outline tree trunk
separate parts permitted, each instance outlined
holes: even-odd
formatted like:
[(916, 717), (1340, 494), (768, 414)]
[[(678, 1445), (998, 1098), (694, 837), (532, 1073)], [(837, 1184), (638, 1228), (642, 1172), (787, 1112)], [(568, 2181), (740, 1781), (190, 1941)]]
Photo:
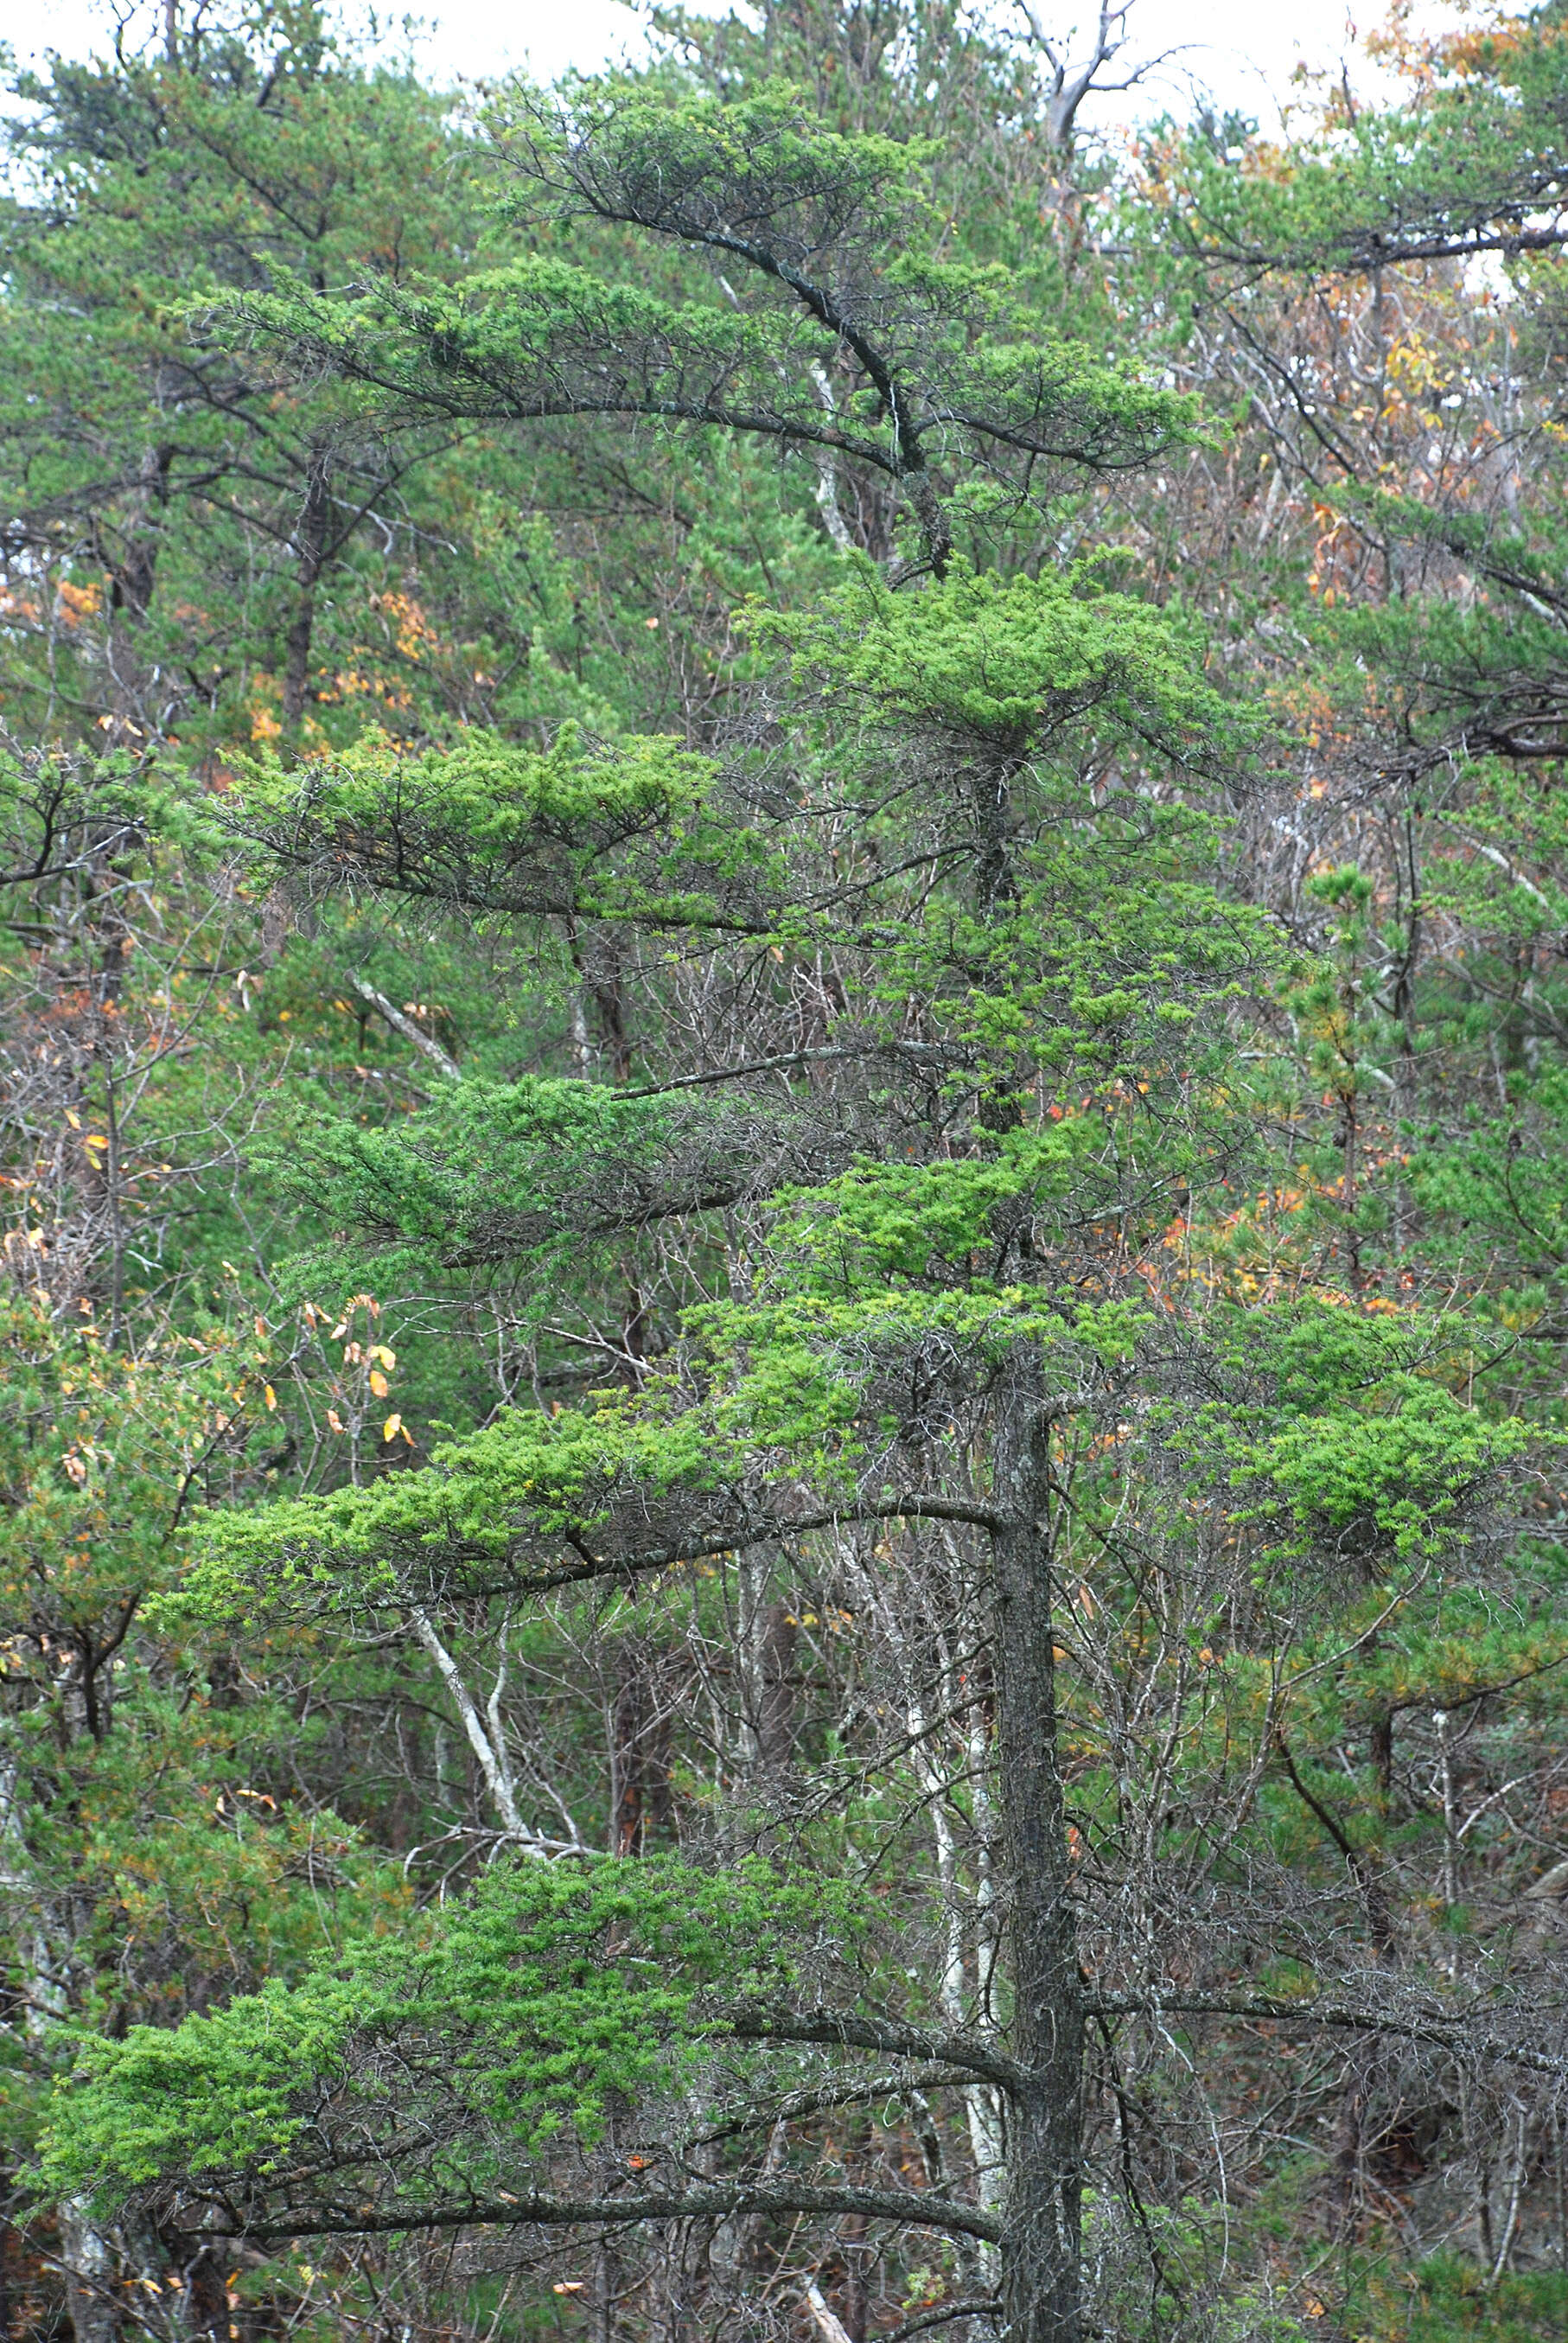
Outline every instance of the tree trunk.
[(65, 2279), (67, 2301), (75, 2343), (116, 2343), (122, 2329), (114, 2291), (117, 2261), (109, 2237), (93, 2220), (84, 2199), (72, 2198), (60, 2207), (61, 2263)]
[(310, 458), (301, 516), (295, 538), (298, 564), (295, 612), (286, 638), (282, 713), (286, 728), (292, 733), (299, 727), (308, 693), (316, 592), (324, 564), (330, 507), (327, 458), (317, 450)]
[(1001, 2253), (1002, 2297), (1007, 2343), (1081, 2343), (1081, 2085), (1084, 2027), (1055, 1712), (1049, 1519), (1049, 1420), (1036, 1359), (1016, 1355), (1000, 1400), (995, 1454), (994, 1501), (1003, 1523), (993, 1534), (995, 1638), (998, 1674), (997, 1761), (1013, 1985), (1012, 2055), (1030, 2078), (1010, 2095), (1007, 2126), (1007, 2191)]
[(657, 1654), (634, 1640), (627, 1642), (618, 1654), (616, 1691), (613, 1704), (611, 1760), (612, 1848), (619, 1857), (640, 1856), (653, 1835), (671, 1836), (673, 1829), (671, 1714)]
[(116, 552), (105, 531), (95, 528), (95, 550), (107, 575), (109, 611), (107, 643), (110, 692), (106, 747), (136, 747), (146, 739), (141, 692), (145, 679), (136, 639), (149, 614), (154, 593), (173, 448), (165, 447), (145, 448), (138, 465), (120, 549)]
[[(67, 2013), (60, 1967), (50, 1952), (48, 1931), (51, 1915), (42, 1897), (22, 1822), (20, 1767), (8, 1749), (0, 1755), (0, 1884), (29, 1915), (23, 1932), (29, 1952), (24, 1966), (27, 2034), (35, 2045), (42, 2045)], [(59, 2259), (75, 2343), (116, 2343), (123, 2331), (115, 2288), (118, 2269), (112, 2237), (95, 2221), (85, 2198), (71, 2197), (58, 2207)]]

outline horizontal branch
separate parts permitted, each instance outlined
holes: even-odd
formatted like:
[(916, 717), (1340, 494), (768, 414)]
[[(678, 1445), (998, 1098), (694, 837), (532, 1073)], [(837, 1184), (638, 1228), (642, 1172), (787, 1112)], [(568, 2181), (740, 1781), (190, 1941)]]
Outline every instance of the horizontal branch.
[(800, 2012), (777, 2011), (755, 2005), (725, 2013), (724, 2023), (729, 2031), (741, 2039), (798, 2041), (904, 2055), (980, 2075), (1011, 2092), (1024, 2087), (1030, 2079), (1028, 2070), (987, 2043), (961, 2035), (941, 2035), (900, 2023), (823, 2008)]
[[(572, 1539), (579, 1557), (574, 1562), (532, 1572), (515, 1572), (463, 1587), (467, 1600), (486, 1594), (537, 1595), (607, 1578), (643, 1575), (723, 1558), (744, 1547), (873, 1521), (930, 1520), (977, 1527), (995, 1535), (1007, 1527), (1007, 1516), (980, 1503), (927, 1492), (873, 1502), (855, 1501), (809, 1514), (755, 1517), (715, 1527), (707, 1535), (636, 1553), (607, 1555), (591, 1552), (580, 1536)], [(484, 1559), (471, 1551), (466, 1556), (448, 1554), (449, 1561)]]
[(308, 2216), (284, 2222), (246, 2223), (226, 2234), (263, 2243), (309, 2236), (387, 2234), (487, 2227), (624, 2227), (640, 2223), (746, 2214), (854, 2215), (1000, 2241), (1000, 2219), (963, 2203), (923, 2192), (815, 2187), (785, 2183), (711, 2185), (686, 2190), (581, 2199), (526, 2196), (433, 2208), (408, 2207), (394, 2212)]
[(1195, 2015), (1385, 2035), (1426, 2043), (1468, 2057), (1490, 2059), (1560, 2077), (1568, 2077), (1568, 2056), (1488, 2038), (1464, 2022), (1387, 2014), (1332, 2004), (1258, 1997), (1235, 1998), (1187, 1993), (1101, 1994), (1085, 1999), (1084, 2009), (1090, 2016), (1125, 2016)]
[(1568, 224), (1560, 219), (1543, 227), (1483, 230), (1484, 223), (1471, 231), (1412, 236), (1408, 242), (1375, 234), (1349, 236), (1311, 251), (1287, 248), (1266, 251), (1217, 243), (1206, 246), (1197, 236), (1187, 239), (1193, 257), (1252, 272), (1307, 270), (1319, 275), (1328, 268), (1362, 274), (1404, 265), (1452, 261), (1495, 254), (1510, 257), (1557, 249), (1568, 243)]
[(998, 2298), (976, 2298), (954, 2302), (918, 2314), (879, 2339), (879, 2343), (907, 2343), (907, 2338), (968, 2317), (994, 2317), (1002, 2308)]
[(943, 1061), (947, 1054), (930, 1045), (896, 1041), (870, 1043), (854, 1047), (839, 1045), (800, 1050), (676, 1078), (668, 1081), (623, 1090), (616, 1094), (622, 1100), (652, 1097), (809, 1064), (838, 1061), (863, 1062), (881, 1056)]

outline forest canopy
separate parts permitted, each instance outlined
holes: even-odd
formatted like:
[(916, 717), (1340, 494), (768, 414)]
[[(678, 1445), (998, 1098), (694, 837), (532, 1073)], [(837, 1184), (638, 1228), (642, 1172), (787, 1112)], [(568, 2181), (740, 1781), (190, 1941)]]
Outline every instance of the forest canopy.
[(942, 0), (770, 0), (722, 18), (654, 7), (639, 64), (457, 91), (316, 0), (165, 0), (10, 85), (0, 320), (0, 2328), (77, 2343), (503, 2343), (580, 2334), (597, 2343), (1544, 2343), (1568, 2325), (1568, 12), (1483, 8), (1429, 35), (1402, 9), (1336, 81), (1303, 74), (1270, 125), (1201, 103), (1101, 136), (1091, 101), (1146, 75), (1135, 5), (1091, 25)]

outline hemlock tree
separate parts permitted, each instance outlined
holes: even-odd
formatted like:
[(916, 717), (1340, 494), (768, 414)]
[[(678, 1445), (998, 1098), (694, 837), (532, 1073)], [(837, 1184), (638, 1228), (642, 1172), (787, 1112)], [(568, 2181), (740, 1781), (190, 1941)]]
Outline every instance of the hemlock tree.
[[(338, 1232), (293, 1272), (333, 1357), (317, 1422), (347, 1489), (220, 1527), (198, 1580), (137, 1621), (137, 1665), (208, 1636), (237, 1704), (277, 1699), (253, 1776), (296, 1815), (322, 1780), (281, 1716), (310, 1717), (352, 1799), (430, 1906), (288, 1986), (297, 1938), (260, 1997), (90, 2052), (48, 2145), (48, 2188), (115, 2273), (106, 2323), (201, 2331), (397, 2319), (491, 2334), (582, 2303), (597, 2334), (960, 2328), (1070, 2335), (1074, 2320), (1121, 2336), (1278, 2337), (1334, 2307), (1355, 2331), (1403, 2331), (1384, 2277), (1390, 2237), (1469, 2237), (1444, 2334), (1554, 2299), (1550, 2272), (1562, 2168), (1562, 1616), (1553, 1473), (1505, 1521), (1487, 1495), (1561, 1406), (1560, 953), (1564, 859), (1535, 709), (1552, 704), (1553, 637), (1446, 599), (1452, 569), (1354, 562), (1312, 467), (1368, 447), (1367, 479), (1441, 482), (1443, 527), (1471, 548), (1432, 343), (1459, 334), (1450, 286), (1392, 277), (1358, 306), (1341, 277), (1301, 295), (1302, 342), (1274, 348), (1276, 275), (1193, 347), (1261, 395), (1252, 422), (1118, 496), (1151, 592), (1222, 573), (1237, 696), (1274, 699), (1282, 771), (1244, 788), (1197, 639), (1101, 590), (1109, 576), (855, 591), (784, 630), (796, 669), (748, 697), (729, 669), (678, 706), (738, 709), (715, 763), (628, 735), (637, 685), (605, 694), (604, 741), (549, 729), (400, 755), (378, 739), (293, 774), (263, 766), (216, 808), (299, 911), (284, 1005), (305, 1021), (323, 935), (391, 940), (369, 964), (411, 1072), (383, 1130), (357, 1091), (313, 1142), (252, 1163), (266, 1203)], [(490, 1328), (508, 1413), (430, 1454), (405, 1353), (377, 1453), (393, 1356), (373, 1291), (464, 1346)], [(749, 280), (729, 266), (710, 298), (699, 244), (596, 216), (569, 222), (560, 251), (642, 297), (745, 322)], [(925, 442), (957, 534), (1027, 485), (944, 426)], [(1104, 273), (1136, 346), (1164, 350), (1179, 309), (1169, 241)], [(74, 1842), (80, 1741), (13, 1896), (15, 1962)], [(1498, 648), (1533, 669), (1512, 729), (1451, 731), (1427, 630), (1509, 715)], [(711, 463), (713, 428), (654, 445), (643, 476), (728, 499), (759, 468)], [(1402, 321), (1374, 407), (1355, 368), (1300, 371), (1371, 311)], [(106, 1894), (72, 2004), (106, 2033), (160, 2005), (102, 1999), (116, 1908)], [(805, 477), (878, 553), (849, 457), (815, 447)], [(1551, 468), (1513, 475), (1547, 601)], [(257, 313), (319, 355), (347, 313), (307, 299)], [(1326, 586), (1358, 601), (1350, 657), (1324, 656)], [(789, 390), (779, 294), (753, 391)], [(1485, 737), (1529, 749), (1546, 786), (1474, 759)], [(1300, 966), (1246, 898), (1273, 902), (1321, 957)], [(1451, 378), (1515, 396), (1475, 336)], [(1234, 834), (1181, 809), (1215, 783), (1234, 787)], [(801, 579), (764, 530), (758, 562), (786, 608)], [(1030, 534), (1084, 532), (1091, 498), (1030, 517)], [(13, 1690), (42, 1719), (55, 1694), (44, 1655)], [(40, 1486), (75, 1490), (45, 1421)], [(396, 1738), (395, 1800), (360, 1789)], [(1026, 132), (995, 125), (1028, 195)], [(125, 1751), (144, 1716), (136, 1683), (114, 1728)], [(822, 358), (839, 417), (856, 366)], [(397, 382), (429, 352), (398, 323)]]
[[(1181, 2240), (1143, 2207), (1120, 2078), (1176, 2022), (1196, 2041), (1251, 2024), (1392, 2035), (1445, 2061), (1561, 2070), (1539, 1999), (1499, 1980), (1460, 2024), (1425, 1975), (1389, 1967), (1364, 1875), (1306, 1898), (1272, 1891), (1268, 1789), (1309, 1684), (1418, 1603), (1523, 1439), (1468, 1403), (1463, 1328), (1437, 1317), (1364, 1318), (1314, 1291), (1237, 1313), (1203, 1234), (1255, 1172), (1259, 1142), (1226, 1013), (1278, 959), (1268, 925), (1225, 906), (1202, 877), (1212, 842), (1165, 783), (1219, 757), (1225, 719), (1169, 622), (1082, 579), (997, 582), (961, 570), (910, 597), (864, 580), (779, 634), (793, 661), (765, 749), (724, 772), (658, 745), (361, 758), (255, 782), (237, 819), (309, 884), (372, 884), (458, 910), (619, 935), (627, 1044), (618, 1081), (451, 1086), (423, 1117), (379, 1137), (329, 1130), (297, 1182), (337, 1204), (357, 1272), (396, 1261), (448, 1290), (473, 1273), (517, 1277), (545, 1370), (563, 1328), (595, 1317), (621, 1386), (559, 1413), (527, 1406), (383, 1483), (218, 1522), (190, 1598), (201, 1614), (410, 1637), (437, 1656), (518, 1861), (401, 1952), (371, 1944), (302, 1988), (90, 2052), (55, 2124), (45, 2167), (54, 2187), (147, 2206), (196, 2237), (511, 2228), (539, 2257), (562, 2228), (595, 2242), (602, 2296), (625, 2289), (621, 2232), (698, 2240), (699, 2290), (738, 2319), (736, 2223), (778, 2216), (887, 2225), (894, 2264), (940, 2268), (943, 2313), (1034, 2343), (1073, 2343), (1083, 2331), (1083, 2190), (1093, 2180), (1096, 2315), (1170, 2294)], [(528, 1806), (494, 1700), (459, 1665), (582, 1596), (698, 1625), (739, 1728), (682, 1855), (619, 1862)], [(899, 1693), (794, 1723), (770, 1591), (787, 1571)], [(900, 2106), (922, 2147), (920, 2178), (850, 2172), (832, 2132), (877, 2101)], [(834, 970), (824, 1025), (787, 1052), (749, 1042), (803, 966)], [(666, 1040), (687, 985), (709, 1006), (685, 1064)]]

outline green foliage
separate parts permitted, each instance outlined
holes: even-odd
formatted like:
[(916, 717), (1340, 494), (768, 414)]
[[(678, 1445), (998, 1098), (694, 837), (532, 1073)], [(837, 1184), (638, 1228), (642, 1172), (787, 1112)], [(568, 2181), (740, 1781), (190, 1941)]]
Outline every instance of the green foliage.
[(1568, 2288), (1561, 2273), (1543, 2270), (1510, 2274), (1493, 2288), (1472, 2263), (1459, 2256), (1443, 2254), (1422, 2261), (1408, 2274), (1372, 2270), (1358, 2276), (1352, 2294), (1352, 2314), (1373, 2343), (1442, 2343), (1472, 2334), (1496, 2339), (1496, 2343), (1534, 2343), (1559, 2331), (1568, 2307)]
[(470, 733), (451, 751), (410, 753), (374, 733), (340, 756), (292, 768), (253, 760), (241, 767), (241, 786), (221, 814), (228, 832), (263, 846), (268, 860), (319, 882), (358, 880), (438, 905), (526, 917), (641, 919), (653, 925), (733, 924), (765, 875), (762, 846), (716, 820), (709, 806), (715, 769), (672, 740), (635, 737), (615, 745), (586, 741), (568, 724), (545, 752), (515, 746), (489, 735)]
[[(123, 2191), (175, 2170), (202, 2180), (286, 2177), (293, 2151), (308, 2166), (320, 2134), (322, 2094), (357, 2096), (366, 2137), (357, 2157), (374, 2156), (377, 2131), (395, 2141), (408, 2114), (390, 2079), (387, 2062), (417, 2061), (487, 2144), (474, 2180), (494, 2177), (494, 2135), (509, 2144), (509, 2177), (565, 2131), (590, 2147), (602, 2137), (613, 2104), (680, 2096), (711, 2043), (726, 2036), (725, 2004), (789, 1988), (803, 1954), (830, 1949), (854, 1919), (832, 1883), (782, 1877), (757, 1858), (717, 1876), (672, 1860), (572, 1866), (517, 1863), (491, 1872), (472, 1897), (413, 1939), (362, 1941), (290, 1992), (277, 1985), (168, 2031), (146, 2026), (89, 2051), (58, 2097), (40, 2169), (49, 2187)], [(442, 2159), (448, 2187), (471, 2144), (460, 2137)]]
[(1190, 177), (1171, 212), (1171, 226), (1192, 247), (1231, 263), (1307, 268), (1364, 268), (1493, 248), (1500, 233), (1523, 240), (1534, 213), (1562, 171), (1565, 59), (1558, 9), (1549, 7), (1463, 35), (1451, 44), (1443, 65), (1411, 106), (1353, 112), (1290, 155), (1285, 169), (1265, 151), (1239, 171), (1211, 141), (1194, 139), (1189, 151)]
[[(459, 1563), (521, 1557), (526, 1542), (556, 1549), (562, 1531), (589, 1534), (603, 1524), (628, 1479), (660, 1493), (685, 1481), (697, 1492), (713, 1489), (739, 1461), (735, 1444), (716, 1443), (711, 1423), (688, 1415), (665, 1424), (655, 1413), (634, 1416), (611, 1395), (595, 1409), (548, 1416), (535, 1411), (513, 1411), (461, 1442), (438, 1445), (430, 1467), (387, 1477), (368, 1488), (346, 1487), (278, 1504), (262, 1513), (224, 1514), (207, 1525), (209, 1559), (191, 1591), (202, 1607), (221, 1600), (286, 1602), (312, 1586), (331, 1604), (354, 1605), (395, 1595), (405, 1568), (419, 1576)], [(543, 1583), (580, 1574), (569, 1559), (553, 1571), (540, 1555)]]
[(64, 1330), (54, 1324), (45, 1299), (12, 1293), (4, 1300), (0, 1340), (7, 1367), (0, 1412), (0, 1484), (5, 1493), (1, 1592), (15, 1632), (26, 1633), (33, 1614), (42, 1614), (68, 1649), (74, 1637), (173, 1582), (180, 1567), (180, 1529), (190, 1491), (220, 1433), (216, 1419), (233, 1400), (232, 1373), (256, 1361), (234, 1362), (222, 1329), (210, 1330), (207, 1342), (174, 1335), (138, 1358), (114, 1350), (90, 1316)]
[[(377, 278), (348, 300), (322, 295), (303, 273), (291, 290), (231, 297), (231, 331), (263, 336), (297, 366), (325, 367), (367, 395), (370, 412), (401, 419), (638, 416), (820, 450), (905, 486), (920, 528), (926, 563), (942, 573), (952, 539), (931, 478), (932, 466), (996, 478), (1015, 506), (1070, 466), (1112, 471), (1143, 464), (1191, 432), (1190, 403), (1076, 346), (1046, 317), (1021, 308), (1001, 270), (910, 262), (910, 180), (924, 154), (873, 133), (843, 134), (814, 119), (789, 87), (772, 85), (721, 101), (688, 88), (647, 95), (617, 78), (578, 85), (565, 103), (528, 97), (501, 128), (500, 151), (524, 182), (516, 218), (532, 233), (540, 208), (569, 246), (575, 223), (633, 230), (750, 272), (744, 297), (670, 300), (545, 252), (450, 288)], [(828, 379), (834, 366), (847, 372), (840, 397)]]
[(1430, 1560), (1452, 1544), (1483, 1490), (1499, 1484), (1512, 1463), (1539, 1444), (1539, 1434), (1516, 1419), (1499, 1423), (1474, 1402), (1474, 1357), (1441, 1319), (1426, 1323), (1417, 1312), (1363, 1312), (1320, 1301), (1250, 1312), (1233, 1321), (1228, 1348), (1232, 1371), (1246, 1376), (1256, 1394), (1227, 1418), (1214, 1417), (1221, 1447), (1247, 1502), (1236, 1516), (1287, 1531), (1285, 1552), (1327, 1549), (1372, 1566), (1378, 1556), (1405, 1565)]
[(1222, 759), (1227, 739), (1243, 734), (1231, 705), (1204, 680), (1198, 630), (1178, 615), (1103, 589), (1093, 564), (1005, 578), (958, 566), (949, 578), (921, 596), (897, 595), (868, 570), (805, 613), (756, 611), (751, 622), (761, 638), (788, 649), (799, 674), (832, 694), (836, 713), (844, 700), (907, 736), (928, 734), (1007, 759), (1083, 754), (1083, 742), (1108, 738), (1175, 764), (1211, 769)]
[[(243, 1441), (235, 1382), (255, 1369), (254, 1349), (209, 1326), (203, 1340), (168, 1331), (136, 1355), (112, 1347), (90, 1319), (61, 1329), (37, 1299), (12, 1295), (0, 1312), (0, 1650), (8, 1711), (0, 1752), (12, 1892), (36, 1896), (43, 1916), (5, 1948), (7, 1989), (37, 2007), (38, 2024), (7, 2036), (0, 2068), (0, 2118), (12, 2143), (25, 2149), (36, 2118), (38, 2089), (69, 2053), (68, 2015), (86, 2030), (135, 2016), (167, 2024), (213, 1994), (245, 1986), (265, 1972), (286, 1976), (345, 1920), (358, 1918), (388, 1891), (350, 1831), (329, 1811), (306, 1812), (266, 1788), (291, 1730), (271, 1708), (224, 1712), (193, 1684), (182, 1696), (170, 1680), (184, 1654), (148, 1644), (142, 1614), (182, 1582), (195, 1495), (217, 1454)], [(69, 2013), (51, 1974), (69, 1959), (82, 1981)], [(64, 1897), (75, 1899), (70, 1938), (59, 1942)]]
[(1387, 1412), (1374, 1415), (1342, 1413), (1289, 1423), (1241, 1453), (1238, 1469), (1242, 1484), (1259, 1483), (1287, 1505), (1296, 1535), (1303, 1544), (1347, 1544), (1362, 1554), (1385, 1546), (1402, 1564), (1441, 1552), (1468, 1503), (1533, 1443), (1529, 1427), (1520, 1424), (1491, 1425), (1439, 1384), (1409, 1376), (1390, 1378), (1376, 1395)]
[[(852, 236), (880, 243), (920, 233), (917, 176), (934, 157), (930, 142), (900, 140), (865, 131), (847, 135), (820, 119), (802, 91), (777, 82), (720, 102), (707, 92), (687, 91), (672, 105), (668, 92), (629, 79), (584, 84), (562, 110), (528, 106), (501, 120), (502, 140), (540, 168), (542, 197), (523, 196), (524, 216), (532, 216), (539, 203), (568, 220), (588, 210), (651, 226), (682, 241), (698, 241), (719, 226), (738, 243), (777, 240), (804, 258)], [(561, 164), (581, 157), (581, 178), (558, 177)]]
[[(465, 1082), (398, 1127), (361, 1130), (337, 1122), (316, 1126), (276, 1161), (281, 1183), (354, 1230), (380, 1275), (435, 1260), (454, 1270), (508, 1262), (527, 1274), (528, 1309), (547, 1310), (565, 1285), (589, 1270), (596, 1253), (610, 1259), (641, 1226), (728, 1200), (738, 1183), (735, 1122), (704, 1101), (634, 1098), (578, 1081), (529, 1077), (512, 1085)], [(360, 1273), (338, 1238), (332, 1248), (296, 1262), (292, 1274), (300, 1284)]]
[[(1557, 15), (1409, 54), (1402, 110), (1330, 97), (1277, 143), (1217, 122), (1096, 157), (1047, 47), (947, 7), (763, 6), (756, 25), (663, 15), (652, 68), (498, 97), (483, 126), (296, 5), (189, 13), (29, 88), (0, 300), (0, 689), (25, 740), (5, 762), (0, 1466), (0, 2125), (41, 2239), (75, 2288), (116, 2257), (161, 2319), (208, 2324), (212, 2206), (258, 2245), (361, 2224), (351, 2246), (243, 2255), (232, 2323), (324, 2337), (391, 2320), (508, 2343), (587, 2293), (633, 2338), (677, 2295), (718, 2332), (815, 2282), (858, 2333), (1004, 2292), (1004, 2323), (1038, 2343), (1037, 2256), (1068, 2258), (1081, 2172), (1102, 2325), (1209, 2338), (1549, 2321), (1551, 2283), (1490, 2274), (1516, 2175), (1516, 2260), (1545, 2235), (1561, 1987), (1551, 1953), (1562, 1800), (1564, 1073), (1560, 267), (1543, 218), (1561, 163)], [(1367, 2263), (1382, 2225), (1475, 2244), (1474, 2259)], [(688, 2209), (649, 2227), (600, 2217), (668, 2187)], [(1506, 297), (1451, 266), (1501, 238)]]
[[(472, 176), (440, 97), (405, 75), (364, 64), (336, 41), (315, 6), (224, 10), (175, 43), (24, 80), (9, 138), (25, 195), (5, 209), (0, 482), (10, 515), (5, 690), (28, 721), (91, 734), (101, 725), (129, 744), (168, 736), (219, 754), (235, 739), (357, 731), (364, 706), (440, 705), (444, 678), (420, 673), (423, 619), (367, 509), (378, 504), (417, 530), (424, 466), (445, 452), (428, 441), (380, 451), (357, 442), (335, 395), (290, 385), (244, 357), (227, 361), (180, 320), (177, 307), (294, 269), (327, 282), (360, 265), (442, 269), (475, 232)], [(383, 626), (399, 601), (405, 624)]]

